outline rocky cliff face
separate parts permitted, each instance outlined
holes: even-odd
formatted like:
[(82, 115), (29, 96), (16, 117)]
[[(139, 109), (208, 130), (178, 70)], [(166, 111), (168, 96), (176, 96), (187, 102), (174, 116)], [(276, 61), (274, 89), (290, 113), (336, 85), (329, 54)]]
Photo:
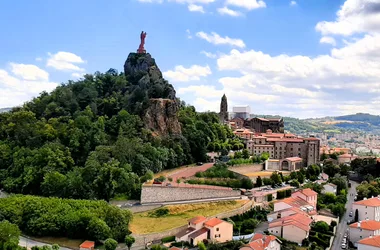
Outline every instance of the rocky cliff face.
[(132, 85), (130, 89), (130, 101), (135, 102), (136, 106), (135, 112), (140, 114), (147, 128), (159, 135), (177, 134), (181, 134), (181, 128), (178, 117), (179, 104), (176, 97), (176, 93), (172, 85), (167, 82), (162, 76), (162, 74), (154, 60), (149, 53), (146, 54), (130, 53), (124, 65), (124, 71), (128, 80)]

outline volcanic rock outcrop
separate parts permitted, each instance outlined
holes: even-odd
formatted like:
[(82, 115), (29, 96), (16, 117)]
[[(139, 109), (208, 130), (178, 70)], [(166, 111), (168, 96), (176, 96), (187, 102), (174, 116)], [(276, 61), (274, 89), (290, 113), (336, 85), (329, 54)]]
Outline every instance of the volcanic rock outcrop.
[(139, 114), (142, 118), (147, 128), (151, 130), (156, 134), (163, 136), (173, 134), (181, 134), (181, 127), (178, 118), (179, 102), (176, 97), (176, 93), (172, 85), (167, 82), (163, 77), (162, 74), (154, 60), (149, 53), (130, 53), (124, 65), (124, 72), (129, 83), (131, 84), (129, 101), (135, 103), (133, 112)]

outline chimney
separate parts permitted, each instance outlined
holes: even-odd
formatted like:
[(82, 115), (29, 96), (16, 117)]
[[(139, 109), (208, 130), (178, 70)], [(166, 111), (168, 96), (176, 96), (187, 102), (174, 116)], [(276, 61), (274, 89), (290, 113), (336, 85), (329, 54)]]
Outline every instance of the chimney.
[(363, 200), (367, 200), (366, 196)]

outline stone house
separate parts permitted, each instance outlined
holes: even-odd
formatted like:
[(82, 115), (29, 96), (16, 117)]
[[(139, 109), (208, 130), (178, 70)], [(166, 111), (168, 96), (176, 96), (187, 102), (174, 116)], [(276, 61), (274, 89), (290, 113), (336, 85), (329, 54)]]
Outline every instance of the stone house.
[(94, 250), (95, 244), (95, 242), (91, 241), (84, 241), (80, 246), (80, 250)]
[(309, 188), (305, 188), (307, 189), (302, 189), (296, 192), (292, 193), (291, 197), (294, 197), (292, 198), (298, 197), (304, 200), (314, 207), (316, 210), (317, 200), (318, 193), (313, 190)]

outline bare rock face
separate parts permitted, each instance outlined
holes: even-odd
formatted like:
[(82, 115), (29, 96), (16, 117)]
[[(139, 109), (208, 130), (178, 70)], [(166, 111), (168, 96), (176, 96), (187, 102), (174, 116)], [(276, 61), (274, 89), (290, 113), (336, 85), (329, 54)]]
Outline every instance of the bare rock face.
[(124, 72), (129, 83), (131, 83), (130, 92), (130, 99), (136, 107), (136, 109), (131, 111), (140, 115), (145, 123), (146, 127), (158, 135), (181, 134), (181, 127), (178, 118), (179, 103), (176, 97), (176, 93), (173, 86), (164, 79), (161, 72), (153, 59), (149, 53), (145, 54), (134, 53), (130, 53), (124, 65)]
[(160, 135), (177, 134), (181, 134), (181, 127), (177, 117), (178, 109), (178, 104), (175, 100), (158, 98), (160, 99), (150, 99), (150, 104), (145, 114), (144, 121), (147, 127), (153, 130)]

